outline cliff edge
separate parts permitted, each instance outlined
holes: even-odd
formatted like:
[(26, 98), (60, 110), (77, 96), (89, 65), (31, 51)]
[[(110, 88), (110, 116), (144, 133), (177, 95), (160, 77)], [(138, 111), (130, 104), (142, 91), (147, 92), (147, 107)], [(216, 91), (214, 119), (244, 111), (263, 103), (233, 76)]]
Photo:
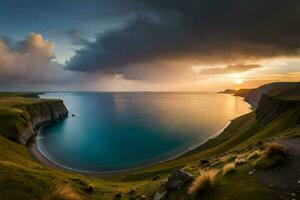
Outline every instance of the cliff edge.
[(29, 138), (36, 135), (39, 127), (45, 123), (53, 123), (62, 119), (68, 115), (68, 111), (64, 104), (62, 100), (53, 100), (39, 99), (35, 98), (31, 99), (23, 98), (21, 103), (14, 104), (15, 99), (11, 99), (6, 109), (0, 111), (0, 118), (10, 119), (11, 123), (0, 122), (1, 127), (5, 127), (4, 130), (0, 130), (1, 135), (18, 143), (26, 145)]
[(300, 99), (288, 99), (276, 97), (272, 96), (268, 94), (263, 94), (260, 98), (260, 99), (258, 103), (257, 108), (255, 111), (256, 118), (259, 123), (263, 125), (265, 125), (269, 123), (284, 113), (297, 108), (298, 107), (300, 107)]
[(275, 83), (271, 83), (263, 85), (255, 89), (250, 90), (249, 92), (245, 94), (245, 98), (244, 100), (250, 104), (253, 108), (255, 108), (257, 107), (261, 97), (265, 94), (269, 93), (270, 92), (274, 92), (276, 91), (282, 94), (283, 90), (289, 89), (289, 90), (296, 87), (300, 87), (300, 83), (298, 82), (277, 82)]

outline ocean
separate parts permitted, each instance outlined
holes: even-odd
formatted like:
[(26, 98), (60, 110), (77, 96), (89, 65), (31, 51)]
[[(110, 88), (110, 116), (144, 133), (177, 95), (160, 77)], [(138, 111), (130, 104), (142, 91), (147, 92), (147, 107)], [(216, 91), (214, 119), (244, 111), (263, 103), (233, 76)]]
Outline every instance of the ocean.
[(63, 100), (69, 111), (69, 116), (62, 121), (47, 127), (37, 136), (37, 146), (40, 152), (50, 160), (60, 166), (76, 171), (96, 173), (125, 170), (148, 165), (173, 158), (204, 142), (223, 128), (231, 120), (250, 111), (249, 105), (239, 97), (229, 95), (204, 92), (59, 92), (40, 95), (41, 98), (58, 98)]

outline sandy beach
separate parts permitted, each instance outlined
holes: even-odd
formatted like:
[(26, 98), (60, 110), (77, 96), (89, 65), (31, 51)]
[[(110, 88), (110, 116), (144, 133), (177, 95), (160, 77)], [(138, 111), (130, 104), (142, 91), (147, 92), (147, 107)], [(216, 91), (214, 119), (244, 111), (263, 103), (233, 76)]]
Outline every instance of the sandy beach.
[(39, 151), (37, 147), (36, 141), (36, 137), (32, 137), (29, 141), (27, 145), (28, 151), (31, 156), (32, 157), (36, 160), (49, 167), (56, 169), (66, 169), (58, 165), (51, 161), (41, 153)]

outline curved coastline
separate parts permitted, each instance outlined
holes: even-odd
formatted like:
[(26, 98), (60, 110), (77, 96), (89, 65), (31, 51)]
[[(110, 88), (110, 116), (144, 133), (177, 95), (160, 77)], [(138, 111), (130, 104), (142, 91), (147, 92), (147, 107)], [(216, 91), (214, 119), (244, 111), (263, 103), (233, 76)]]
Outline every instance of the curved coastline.
[(152, 162), (149, 164), (141, 164), (140, 166), (134, 167), (127, 169), (122, 170), (100, 171), (102, 170), (96, 171), (88, 171), (75, 169), (61, 164), (53, 160), (43, 153), (38, 147), (36, 139), (43, 129), (42, 128), (42, 127), (39, 129), (38, 134), (31, 138), (28, 142), (27, 147), (30, 155), (36, 160), (40, 162), (46, 166), (51, 168), (65, 170), (72, 172), (80, 173), (83, 174), (96, 176), (99, 175), (113, 175), (123, 173), (130, 172), (143, 169), (159, 164), (180, 158), (180, 157), (204, 144), (208, 141), (213, 138), (215, 138), (222, 134), (224, 130), (228, 127), (235, 118), (231, 120), (230, 120), (213, 134), (205, 140), (193, 145), (184, 151), (179, 152), (174, 155), (170, 156), (167, 158)]

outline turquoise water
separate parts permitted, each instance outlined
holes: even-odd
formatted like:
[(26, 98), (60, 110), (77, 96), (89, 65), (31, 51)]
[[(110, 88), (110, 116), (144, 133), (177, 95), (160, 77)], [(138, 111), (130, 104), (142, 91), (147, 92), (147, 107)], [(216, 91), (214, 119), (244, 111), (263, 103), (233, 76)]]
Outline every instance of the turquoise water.
[(46, 93), (40, 97), (45, 98), (62, 98), (69, 111), (69, 117), (62, 121), (45, 129), (37, 138), (37, 145), (40, 151), (51, 160), (62, 166), (78, 171), (103, 172), (108, 171), (123, 170), (146, 165), (165, 160), (180, 154), (206, 140), (227, 124), (229, 120), (250, 111), (249, 107), (241, 98), (223, 94), (204, 93), (116, 93), (70, 92), (72, 93)]

